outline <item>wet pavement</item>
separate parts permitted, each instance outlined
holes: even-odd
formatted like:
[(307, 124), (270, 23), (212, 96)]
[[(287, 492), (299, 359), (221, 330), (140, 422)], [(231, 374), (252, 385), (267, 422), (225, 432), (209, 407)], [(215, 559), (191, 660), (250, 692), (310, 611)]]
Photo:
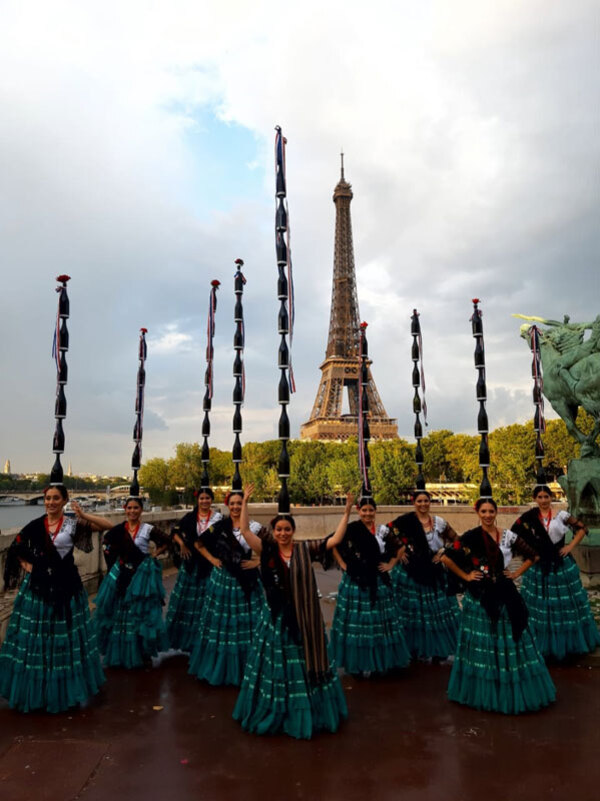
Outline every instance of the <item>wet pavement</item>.
[[(595, 801), (600, 797), (600, 761), (598, 757), (600, 706), (600, 668), (588, 665), (550, 668), (559, 693), (556, 705), (542, 712), (515, 717), (483, 713), (447, 702), (445, 695), (450, 666), (417, 664), (395, 675), (368, 679), (342, 678), (351, 716), (336, 735), (322, 734), (307, 742), (284, 737), (258, 737), (245, 734), (230, 717), (238, 691), (234, 688), (213, 688), (187, 675), (187, 657), (179, 654), (163, 658), (155, 668), (137, 671), (109, 670), (104, 691), (86, 707), (57, 715), (16, 713), (0, 700), (0, 798), (4, 801), (107, 801), (150, 801), (175, 798), (179, 801), (252, 801), (256, 800), (367, 801), (536, 801), (540, 799)], [(332, 595), (340, 574), (319, 574), (324, 614), (330, 621), (334, 606)]]

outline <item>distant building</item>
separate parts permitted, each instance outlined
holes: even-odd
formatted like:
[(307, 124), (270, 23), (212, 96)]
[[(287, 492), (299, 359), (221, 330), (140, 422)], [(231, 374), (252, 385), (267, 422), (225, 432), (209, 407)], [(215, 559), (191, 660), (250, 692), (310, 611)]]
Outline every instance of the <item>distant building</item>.
[(71, 478), (73, 474), (72, 469), (72, 465), (70, 461), (69, 463), (67, 472), (67, 476)]
[(11, 466), (10, 461), (8, 458), (5, 462), (3, 473), (6, 475), (10, 475), (11, 473)]

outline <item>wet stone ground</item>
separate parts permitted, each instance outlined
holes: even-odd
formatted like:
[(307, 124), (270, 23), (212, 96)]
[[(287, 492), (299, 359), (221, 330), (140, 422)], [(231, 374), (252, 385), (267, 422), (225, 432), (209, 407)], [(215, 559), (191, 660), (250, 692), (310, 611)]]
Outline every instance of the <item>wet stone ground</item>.
[[(138, 671), (108, 670), (105, 688), (88, 706), (58, 715), (15, 713), (0, 700), (0, 800), (5, 801), (95, 801), (222, 800), (398, 801), (533, 801), (542, 800), (595, 801), (600, 797), (600, 761), (597, 756), (600, 713), (600, 662), (594, 658), (550, 668), (559, 693), (556, 705), (542, 712), (515, 717), (481, 713), (446, 701), (449, 666), (416, 664), (398, 674), (364, 680), (342, 677), (351, 717), (336, 735), (321, 735), (306, 743), (282, 736), (261, 738), (245, 734), (230, 717), (237, 693), (236, 688), (213, 688), (187, 675), (187, 656), (174, 654), (162, 658), (153, 668)], [(333, 613), (338, 573), (319, 574), (324, 615), (329, 622)]]

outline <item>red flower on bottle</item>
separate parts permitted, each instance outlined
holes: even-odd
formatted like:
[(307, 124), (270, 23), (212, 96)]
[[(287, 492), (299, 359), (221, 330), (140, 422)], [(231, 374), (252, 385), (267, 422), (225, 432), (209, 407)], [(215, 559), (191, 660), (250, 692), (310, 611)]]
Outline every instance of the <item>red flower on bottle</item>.
[(459, 541), (457, 540), (456, 539), (453, 543), (453, 548), (457, 550), (461, 548), (461, 545)]
[(60, 274), (62, 275), (57, 276), (56, 280), (60, 282), (65, 283), (69, 281), (71, 277), (65, 274)]
[(473, 557), (472, 560), (472, 561), (475, 566), (479, 566), (480, 562), (480, 561), (477, 557)]
[(220, 285), (220, 281), (216, 279), (215, 279), (211, 281), (211, 286), (218, 288)]

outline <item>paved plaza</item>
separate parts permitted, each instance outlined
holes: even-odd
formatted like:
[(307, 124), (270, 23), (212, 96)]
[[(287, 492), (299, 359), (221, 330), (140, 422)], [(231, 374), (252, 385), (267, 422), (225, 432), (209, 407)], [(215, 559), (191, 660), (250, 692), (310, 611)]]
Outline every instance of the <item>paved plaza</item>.
[[(171, 654), (152, 669), (135, 671), (109, 670), (104, 690), (88, 707), (57, 715), (16, 713), (0, 700), (0, 798), (4, 801), (156, 801), (217, 801), (432, 801), (596, 801), (600, 796), (599, 722), (600, 718), (600, 662), (592, 658), (583, 663), (550, 668), (559, 693), (556, 705), (542, 712), (515, 717), (482, 713), (447, 702), (445, 693), (450, 667), (416, 664), (398, 674), (366, 680), (343, 677), (350, 717), (336, 735), (323, 734), (308, 742), (283, 737), (258, 737), (245, 734), (230, 717), (237, 694), (236, 688), (213, 688), (187, 675), (187, 656)], [(338, 574), (318, 572), (324, 614), (330, 622)], [(166, 579), (169, 587), (175, 582), (173, 573)]]

